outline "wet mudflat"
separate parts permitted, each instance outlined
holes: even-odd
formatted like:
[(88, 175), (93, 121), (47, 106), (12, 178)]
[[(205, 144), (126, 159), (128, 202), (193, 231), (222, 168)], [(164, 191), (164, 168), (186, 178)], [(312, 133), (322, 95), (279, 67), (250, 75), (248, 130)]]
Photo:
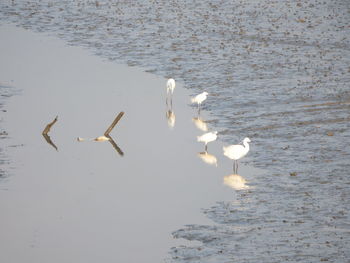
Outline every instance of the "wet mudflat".
[[(350, 79), (349, 26), (349, 1), (309, 1), (228, 1), (219, 3), (184, 1), (140, 1), (136, 3), (127, 1), (58, 1), (1, 1), (1, 21), (11, 21), (24, 27), (57, 35), (71, 45), (84, 46), (94, 53), (109, 60), (140, 66), (145, 70), (166, 77), (173, 77), (181, 82), (191, 95), (199, 93), (204, 89), (212, 94), (203, 108), (207, 111), (207, 123), (210, 128), (219, 130), (220, 138), (225, 144), (236, 143), (246, 136), (252, 138), (252, 151), (243, 161), (264, 168), (267, 172), (255, 179), (256, 186), (253, 195), (241, 190), (233, 202), (219, 202), (212, 207), (203, 207), (206, 215), (218, 224), (214, 226), (198, 223), (174, 233), (177, 236), (204, 242), (199, 246), (176, 248), (172, 251), (173, 261), (194, 262), (228, 261), (237, 260), (243, 262), (320, 261), (347, 262), (350, 238), (349, 227), (349, 155), (349, 83)], [(226, 182), (240, 182), (236, 177), (227, 177)], [(52, 120), (57, 113), (52, 113), (47, 122)]]

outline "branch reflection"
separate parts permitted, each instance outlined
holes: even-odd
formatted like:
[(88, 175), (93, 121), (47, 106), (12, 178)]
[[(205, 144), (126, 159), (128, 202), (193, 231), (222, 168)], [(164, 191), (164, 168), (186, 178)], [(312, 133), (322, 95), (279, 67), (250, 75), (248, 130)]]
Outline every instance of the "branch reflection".
[(43, 132), (42, 136), (45, 138), (46, 142), (54, 148), (55, 148), (56, 151), (58, 151), (58, 150), (57, 146), (53, 143), (49, 135), (48, 134), (44, 134)]
[(121, 149), (116, 143), (110, 135), (106, 135), (107, 138), (109, 138), (109, 141), (110, 143), (113, 147), (118, 153), (120, 156), (124, 156), (124, 153)]

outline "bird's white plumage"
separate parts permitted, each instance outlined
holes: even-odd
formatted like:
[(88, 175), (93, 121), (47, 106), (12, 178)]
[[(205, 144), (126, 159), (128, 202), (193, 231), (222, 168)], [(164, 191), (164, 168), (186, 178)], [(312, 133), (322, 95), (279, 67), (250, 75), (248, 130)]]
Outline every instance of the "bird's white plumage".
[(240, 159), (246, 155), (249, 151), (249, 144), (250, 140), (249, 138), (245, 138), (243, 141), (243, 145), (245, 146), (239, 145), (232, 145), (225, 147), (223, 147), (224, 155), (231, 159), (236, 161), (236, 160)]
[(168, 79), (166, 86), (167, 86), (167, 93), (173, 94), (176, 84), (175, 85), (175, 80), (173, 78), (169, 78), (171, 79)]
[(217, 138), (217, 131), (213, 131), (215, 132), (209, 132), (197, 137), (198, 142), (204, 142), (206, 144), (210, 142), (215, 141)]
[(191, 97), (191, 102), (193, 103), (197, 103), (199, 105), (204, 101), (208, 98), (207, 97), (208, 93), (206, 92), (202, 92), (202, 93), (192, 98)]

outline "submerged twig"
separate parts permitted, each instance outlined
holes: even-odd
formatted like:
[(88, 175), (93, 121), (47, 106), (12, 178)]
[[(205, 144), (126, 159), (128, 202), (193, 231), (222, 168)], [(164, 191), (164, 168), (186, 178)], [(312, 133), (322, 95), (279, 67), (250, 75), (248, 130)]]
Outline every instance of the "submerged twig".
[(43, 135), (47, 135), (53, 125), (57, 122), (58, 118), (58, 116), (56, 116), (56, 117), (51, 123), (47, 124), (47, 125), (43, 131), (42, 133)]
[(124, 114), (124, 112), (120, 112), (117, 117), (116, 117), (112, 123), (105, 132), (104, 135), (106, 136), (110, 135), (109, 134), (112, 130), (122, 117)]

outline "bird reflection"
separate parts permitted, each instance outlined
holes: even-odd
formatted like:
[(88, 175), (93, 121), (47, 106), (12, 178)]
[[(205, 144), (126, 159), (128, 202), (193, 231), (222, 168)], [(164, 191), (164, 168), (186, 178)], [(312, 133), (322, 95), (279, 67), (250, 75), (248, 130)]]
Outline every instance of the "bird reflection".
[(223, 179), (224, 184), (236, 190), (240, 190), (249, 189), (249, 186), (247, 185), (247, 181), (241, 176), (238, 174), (231, 174), (229, 175), (224, 177), (224, 181)]
[(199, 116), (195, 118), (192, 118), (192, 120), (196, 127), (200, 130), (206, 132), (208, 131), (208, 128), (206, 122), (199, 117), (201, 116)]
[(53, 147), (54, 147), (57, 152), (58, 150), (57, 146), (53, 143), (49, 135), (47, 134), (43, 134), (45, 133), (42, 134), (48, 144), (49, 144)]
[(217, 168), (217, 159), (214, 155), (210, 154), (206, 151), (204, 152), (199, 152), (198, 155), (204, 162), (210, 165), (215, 165)]
[(86, 141), (94, 141), (101, 142), (108, 141), (118, 153), (121, 157), (122, 155), (123, 157), (124, 153), (121, 149), (116, 143), (110, 135), (107, 134), (105, 135), (94, 138), (83, 138), (79, 137), (78, 136), (77, 141), (81, 142)]
[(166, 114), (167, 121), (169, 128), (174, 128), (175, 124), (176, 117), (174, 111), (170, 110), (168, 110), (167, 109)]
[(173, 112), (173, 107), (172, 100), (168, 101), (168, 97), (166, 100), (166, 115), (168, 126), (168, 127), (172, 129), (173, 127), (174, 129), (176, 117), (174, 111)]

